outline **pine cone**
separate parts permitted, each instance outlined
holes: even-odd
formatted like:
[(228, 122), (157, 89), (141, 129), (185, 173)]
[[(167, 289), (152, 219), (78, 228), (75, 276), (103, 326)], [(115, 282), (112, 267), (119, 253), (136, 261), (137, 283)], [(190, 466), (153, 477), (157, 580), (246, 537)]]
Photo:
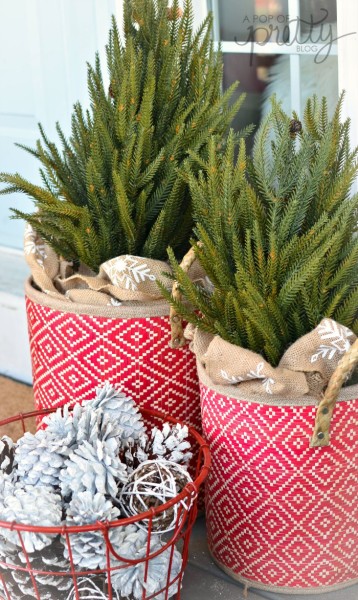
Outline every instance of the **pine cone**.
[[(142, 561), (134, 565), (129, 565), (124, 569), (123, 563), (115, 562), (119, 566), (123, 568), (117, 570), (114, 569), (111, 574), (112, 587), (119, 592), (120, 597), (130, 597), (136, 600), (141, 600), (145, 589), (146, 595), (150, 597), (166, 586), (169, 568), (171, 553), (171, 548), (168, 548), (163, 552), (149, 561), (147, 579), (145, 583), (145, 576), (146, 562)], [(118, 538), (118, 546), (113, 548), (124, 558), (135, 560), (143, 559), (147, 554), (147, 544), (148, 540), (147, 533), (133, 524), (122, 528)], [(174, 549), (170, 574), (170, 579), (173, 580), (179, 573), (181, 568), (182, 560), (180, 553)], [(150, 553), (156, 552), (164, 545), (160, 540), (159, 536), (151, 535)], [(178, 591), (178, 581), (170, 587), (168, 597), (165, 592), (155, 596), (156, 600), (164, 600), (165, 597), (169, 598)]]
[[(1, 527), (0, 534), (0, 561), (4, 561), (6, 559), (11, 559), (18, 550), (18, 547), (6, 539), (2, 537), (2, 529)], [(1, 570), (2, 566), (1, 568), (0, 566), (0, 572)]]
[(87, 406), (89, 405), (95, 410), (99, 408), (109, 417), (111, 421), (120, 426), (123, 430), (121, 436), (121, 441), (123, 446), (127, 446), (131, 441), (136, 440), (145, 432), (143, 420), (138, 408), (132, 398), (119, 391), (107, 382), (104, 387), (96, 389), (96, 398), (88, 403)]
[[(59, 576), (58, 573), (65, 572), (70, 572), (70, 562), (64, 558), (64, 545), (58, 535), (51, 544), (39, 552), (37, 551), (27, 557), (30, 559), (31, 567), (34, 571), (47, 571), (52, 574), (46, 575), (36, 574), (35, 578), (40, 590), (40, 594), (42, 599), (42, 592), (48, 591), (52, 593), (52, 598), (56, 597), (55, 589), (61, 592), (70, 590), (72, 586), (72, 581), (69, 577)], [(25, 566), (27, 562), (26, 558), (21, 551), (18, 555), (20, 565)], [(62, 599), (64, 597), (59, 594), (57, 597)]]
[[(118, 519), (120, 511), (114, 507), (111, 501), (105, 499), (104, 494), (96, 493), (93, 497), (90, 491), (81, 492), (72, 499), (67, 510), (67, 525), (82, 525), (96, 523), (99, 521), (112, 521)], [(106, 545), (104, 537), (101, 531), (92, 531), (69, 535), (74, 564), (82, 570), (106, 569)], [(115, 544), (117, 533), (119, 528), (111, 528), (109, 532), (110, 541)], [(65, 544), (64, 556), (68, 558), (68, 548)]]
[(12, 600), (22, 600), (24, 597), (16, 584), (13, 579), (10, 571), (4, 575), (4, 573), (1, 574), (2, 578), (0, 582), (0, 593), (1, 597), (6, 599), (9, 598)]
[(7, 496), (13, 494), (14, 489), (16, 484), (15, 483), (16, 470), (14, 468), (10, 474), (8, 474), (0, 469), (0, 506), (3, 506), (4, 500)]
[(12, 472), (14, 463), (14, 458), (16, 446), (11, 438), (7, 436), (3, 436), (0, 440), (0, 468), (4, 473), (9, 474)]
[(63, 449), (62, 441), (55, 439), (52, 433), (47, 430), (40, 429), (34, 434), (26, 432), (23, 437), (19, 439), (15, 454), (15, 458), (17, 466), (17, 473), (22, 483), (26, 485), (47, 486), (57, 487), (59, 484), (59, 479), (60, 471), (64, 466), (66, 450), (66, 445)]
[(291, 119), (290, 124), (290, 134), (292, 138), (295, 138), (297, 133), (301, 133), (302, 129), (302, 122), (296, 119)]
[(143, 434), (137, 441), (129, 443), (127, 448), (120, 452), (120, 456), (122, 461), (127, 465), (128, 469), (128, 474), (132, 473), (141, 463), (149, 459), (150, 445), (149, 439), (147, 434)]
[(115, 440), (119, 451), (121, 444), (121, 438), (123, 430), (121, 426), (109, 415), (100, 408), (95, 409), (90, 405), (85, 405), (82, 409), (82, 414), (78, 421), (77, 428), (77, 445), (79, 446), (83, 441), (87, 441), (93, 445), (97, 440), (106, 441), (112, 438)]
[(71, 411), (68, 405), (58, 408), (56, 412), (50, 414), (43, 419), (43, 424), (46, 425), (46, 432), (51, 435), (52, 440), (57, 442), (58, 446), (57, 450), (60, 455), (68, 456), (71, 450), (77, 443), (78, 424), (83, 412), (83, 408), (77, 403)]
[[(124, 485), (121, 491), (119, 499), (120, 505), (124, 513), (129, 516), (138, 515), (152, 508), (156, 508), (160, 506), (171, 499), (176, 497), (192, 479), (184, 468), (171, 462), (163, 460), (157, 461), (150, 460), (143, 463), (129, 476), (128, 483)], [(166, 511), (162, 512), (152, 520), (152, 530), (159, 532), (164, 532), (173, 529), (176, 525), (179, 504), (176, 504)], [(141, 521), (141, 526), (148, 527), (148, 521)], [(186, 501), (183, 505), (187, 509)]]
[[(0, 507), (0, 520), (11, 522), (15, 521), (23, 524), (47, 526), (60, 526), (62, 519), (62, 502), (60, 496), (54, 492), (51, 488), (27, 486), (21, 487), (16, 483), (11, 494), (10, 492), (4, 497)], [(41, 550), (52, 543), (54, 536), (40, 533), (22, 532), (22, 537), (26, 551), (31, 553), (37, 550)], [(14, 545), (20, 546), (21, 544), (17, 531), (13, 531), (3, 528), (0, 531), (1, 536)]]
[(29, 573), (27, 572), (13, 569), (13, 565), (21, 567), (27, 567), (27, 559), (29, 559), (32, 571), (49, 571), (50, 575), (45, 575), (34, 573), (33, 574), (41, 600), (62, 600), (73, 584), (72, 578), (57, 574), (70, 571), (70, 563), (63, 558), (64, 547), (59, 536), (57, 536), (51, 545), (41, 550), (28, 555), (26, 558), (22, 551), (17, 553), (15, 559), (12, 557), (6, 561), (10, 564), (8, 573), (12, 578), (21, 594), (20, 598), (28, 597), (35, 598), (34, 587)]
[(142, 463), (148, 460), (165, 460), (173, 462), (177, 464), (187, 465), (192, 457), (192, 453), (189, 450), (191, 446), (187, 439), (188, 435), (188, 428), (179, 424), (172, 426), (168, 423), (165, 423), (161, 431), (156, 427), (152, 429), (150, 440), (145, 433), (136, 442), (129, 444), (125, 452), (122, 453), (123, 460), (128, 466), (130, 471), (134, 470)]
[(151, 456), (159, 460), (162, 458), (168, 461), (171, 461), (178, 464), (188, 464), (193, 454), (187, 450), (192, 446), (187, 439), (188, 435), (188, 427), (177, 424), (173, 427), (168, 423), (164, 423), (162, 430), (154, 428), (151, 434)]
[[(17, 570), (13, 570), (11, 573), (14, 583), (16, 584), (22, 595), (20, 597), (21, 599), (25, 597), (34, 598), (36, 597), (35, 587), (34, 586), (31, 577), (28, 572)], [(48, 588), (37, 583), (37, 579), (35, 578), (41, 600), (54, 600), (56, 597), (54, 594), (54, 589)], [(59, 599), (59, 595), (57, 598)]]
[(65, 497), (85, 491), (90, 491), (93, 496), (99, 491), (101, 494), (116, 497), (118, 490), (118, 484), (127, 482), (127, 466), (121, 462), (118, 456), (118, 442), (113, 438), (103, 441), (97, 439), (92, 446), (87, 440), (71, 453), (60, 473), (60, 484), (63, 496)]

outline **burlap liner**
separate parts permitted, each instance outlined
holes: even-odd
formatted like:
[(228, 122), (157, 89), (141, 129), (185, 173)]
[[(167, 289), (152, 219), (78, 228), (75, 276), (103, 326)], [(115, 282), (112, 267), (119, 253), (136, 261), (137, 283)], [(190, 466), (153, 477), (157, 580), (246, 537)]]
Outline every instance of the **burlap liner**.
[[(223, 395), (241, 399), (245, 399), (264, 404), (310, 405), (316, 404), (342, 357), (356, 338), (352, 331), (325, 317), (315, 329), (298, 340), (288, 348), (277, 367), (273, 367), (258, 354), (225, 341), (219, 337), (201, 331), (190, 325), (185, 329), (185, 335), (191, 342), (191, 348), (197, 358), (199, 377), (203, 383)], [(358, 398), (358, 384), (343, 389), (340, 395), (340, 400)]]
[[(32, 278), (26, 285), (26, 294), (40, 304), (52, 307), (57, 310), (76, 313), (108, 316), (116, 318), (124, 317), (169, 315), (169, 307), (162, 295), (158, 284), (158, 280), (170, 289), (172, 284), (162, 273), (171, 273), (170, 265), (166, 262), (129, 255), (118, 256), (101, 264), (98, 275), (82, 264), (76, 271), (72, 264), (59, 257), (37, 234), (28, 223), (25, 228), (24, 243), (25, 257), (31, 271)], [(197, 262), (190, 271), (191, 278), (196, 282), (203, 280), (203, 271)]]
[(216, 559), (210, 548), (209, 547), (209, 552), (213, 560), (219, 568), (233, 579), (241, 583), (245, 586), (246, 599), (250, 600), (250, 590), (252, 589), (266, 590), (272, 592), (283, 593), (291, 595), (317, 595), (344, 589), (354, 585), (358, 583), (358, 578), (352, 579), (348, 581), (328, 586), (312, 587), (303, 588), (299, 587), (278, 586), (265, 584), (247, 579), (239, 575)]
[(146, 303), (141, 302), (121, 304), (120, 306), (106, 305), (92, 305), (75, 302), (69, 302), (60, 298), (50, 296), (36, 289), (32, 277), (29, 277), (25, 284), (25, 293), (28, 298), (37, 304), (48, 307), (54, 310), (72, 314), (96, 316), (116, 319), (143, 318), (147, 318), (159, 316), (169, 316), (169, 304), (164, 300), (154, 301)]

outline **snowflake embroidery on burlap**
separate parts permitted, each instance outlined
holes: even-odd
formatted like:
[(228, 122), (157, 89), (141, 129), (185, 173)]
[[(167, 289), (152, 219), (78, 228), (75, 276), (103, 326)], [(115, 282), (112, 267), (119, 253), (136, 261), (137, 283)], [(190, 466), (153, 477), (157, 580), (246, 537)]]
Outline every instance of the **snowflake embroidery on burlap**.
[(221, 369), (221, 374), (222, 378), (229, 382), (229, 383), (234, 384), (244, 381), (244, 378), (239, 376), (237, 376), (229, 375), (225, 370)]
[(270, 377), (266, 377), (264, 373), (263, 375), (264, 364), (265, 363), (261, 362), (256, 366), (256, 371), (250, 370), (246, 375), (246, 377), (236, 376), (230, 375), (225, 371), (221, 369), (221, 376), (230, 383), (233, 384), (239, 383), (249, 379), (258, 379), (262, 380), (262, 385), (266, 393), (272, 394), (272, 387), (275, 383), (274, 379)]
[(36, 262), (44, 269), (44, 261), (47, 257), (45, 249), (45, 243), (36, 243), (36, 237), (33, 229), (30, 224), (26, 224), (25, 228), (24, 239), (24, 251), (25, 255), (34, 254), (36, 258)]
[(107, 269), (107, 273), (113, 284), (120, 286), (124, 284), (126, 290), (136, 291), (139, 288), (137, 284), (143, 282), (147, 279), (151, 281), (155, 281), (155, 276), (151, 273), (149, 268), (146, 263), (142, 263), (132, 256), (127, 255), (113, 260)]
[(321, 339), (327, 342), (324, 344), (320, 344), (318, 351), (311, 356), (311, 363), (316, 362), (319, 358), (331, 360), (335, 357), (337, 353), (342, 354), (346, 353), (350, 347), (350, 341), (347, 339), (354, 334), (346, 327), (339, 324), (329, 319), (324, 319), (320, 325), (318, 325), (317, 330)]
[(265, 363), (261, 362), (257, 364), (256, 371), (251, 370), (247, 375), (247, 378), (252, 379), (262, 379), (262, 385), (267, 394), (273, 394), (271, 386), (275, 383), (274, 379), (270, 377), (266, 377), (264, 373), (263, 375), (264, 364)]

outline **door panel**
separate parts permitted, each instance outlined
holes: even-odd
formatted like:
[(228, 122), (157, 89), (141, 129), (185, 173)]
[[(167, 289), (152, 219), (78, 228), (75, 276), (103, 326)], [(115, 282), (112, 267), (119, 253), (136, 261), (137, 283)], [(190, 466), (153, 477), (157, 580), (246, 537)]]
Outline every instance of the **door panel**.
[[(19, 172), (34, 182), (39, 181), (37, 160), (14, 146), (15, 142), (33, 146), (38, 137), (37, 122), (42, 122), (49, 137), (56, 139), (55, 122), (59, 120), (65, 132), (69, 133), (72, 104), (79, 99), (85, 106), (87, 101), (86, 61), (93, 62), (95, 51), (100, 49), (102, 57), (109, 27), (111, 14), (115, 12), (116, 0), (25, 0), (0, 0), (0, 171)], [(0, 198), (0, 245), (21, 248), (24, 222), (9, 219), (11, 205), (26, 211), (32, 208), (32, 202), (19, 193)]]

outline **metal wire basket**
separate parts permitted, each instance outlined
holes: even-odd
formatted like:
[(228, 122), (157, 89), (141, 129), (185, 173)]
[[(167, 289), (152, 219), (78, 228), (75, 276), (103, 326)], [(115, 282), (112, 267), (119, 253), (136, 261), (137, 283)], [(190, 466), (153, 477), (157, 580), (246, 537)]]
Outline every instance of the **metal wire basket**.
[[(7, 600), (27, 599), (34, 598), (38, 600), (117, 600), (121, 599), (132, 600), (139, 595), (125, 595), (111, 586), (111, 580), (119, 570), (131, 567), (142, 569), (144, 585), (139, 600), (166, 600), (170, 598), (180, 599), (180, 589), (188, 557), (190, 535), (197, 515), (197, 501), (198, 491), (206, 478), (210, 467), (210, 452), (207, 444), (194, 428), (189, 427), (189, 438), (194, 450), (199, 450), (194, 481), (186, 485), (182, 492), (161, 506), (149, 510), (138, 515), (110, 522), (104, 522), (83, 526), (40, 527), (0, 521), (0, 531), (5, 528), (17, 533), (19, 550), (16, 561), (12, 555), (0, 557), (0, 598)], [(79, 570), (73, 559), (72, 545), (73, 535), (91, 533), (103, 536), (105, 551), (105, 569)], [(113, 547), (110, 538), (112, 529), (120, 528), (146, 521), (148, 532), (145, 556), (130, 558), (121, 555), (121, 547)], [(171, 508), (177, 504), (177, 515), (174, 529), (163, 537), (164, 545), (158, 549), (152, 550), (152, 539), (156, 535), (152, 522)], [(163, 587), (153, 593), (148, 593), (146, 583), (150, 576), (151, 560), (165, 552), (168, 563), (168, 572)], [(21, 426), (21, 433), (25, 432), (43, 417), (56, 409), (47, 409), (10, 417), (0, 422), (0, 428), (13, 427), (15, 423)], [(53, 542), (41, 552), (30, 553), (25, 550), (24, 537), (26, 533), (53, 536)], [(185, 424), (176, 419), (153, 410), (141, 410), (145, 421), (159, 425), (165, 422)], [(181, 566), (172, 575), (172, 564), (174, 555), (178, 550), (181, 555)], [(60, 558), (67, 547), (67, 568), (63, 568)]]

